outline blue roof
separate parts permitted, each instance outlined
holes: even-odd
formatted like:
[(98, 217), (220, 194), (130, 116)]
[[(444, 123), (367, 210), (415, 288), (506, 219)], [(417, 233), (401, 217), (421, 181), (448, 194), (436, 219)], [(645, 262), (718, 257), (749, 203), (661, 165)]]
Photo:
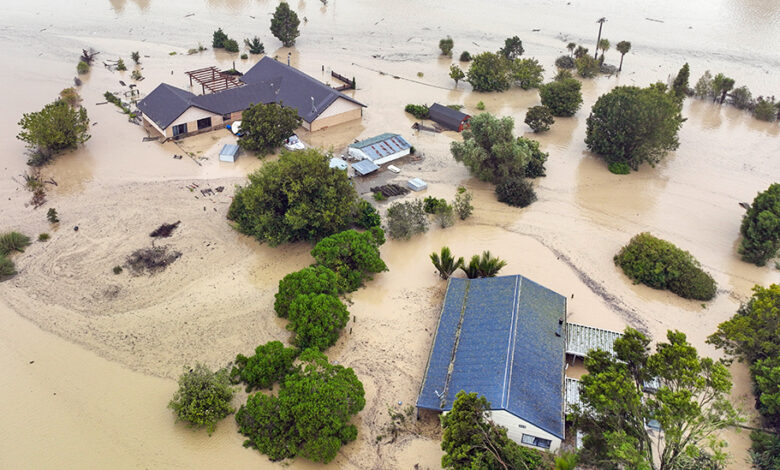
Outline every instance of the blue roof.
[(478, 279), (450, 279), (446, 296), (417, 404), (421, 408), (446, 411), (451, 409), (457, 393), (462, 390), (468, 393), (475, 392), (486, 397), (493, 410), (505, 410), (530, 423), (560, 438), (564, 437), (564, 411), (565, 391), (564, 384), (565, 340), (560, 320), (565, 321), (566, 309), (566, 298), (520, 275)]
[(360, 175), (365, 175), (370, 173), (379, 169), (377, 165), (370, 160), (362, 160), (352, 164), (352, 168)]
[(225, 155), (234, 156), (238, 153), (239, 146), (235, 144), (225, 144), (222, 148), (220, 152), (220, 155)]
[(384, 133), (377, 136), (355, 143), (349, 145), (349, 147), (358, 149), (365, 153), (371, 161), (386, 157), (412, 147), (400, 134)]

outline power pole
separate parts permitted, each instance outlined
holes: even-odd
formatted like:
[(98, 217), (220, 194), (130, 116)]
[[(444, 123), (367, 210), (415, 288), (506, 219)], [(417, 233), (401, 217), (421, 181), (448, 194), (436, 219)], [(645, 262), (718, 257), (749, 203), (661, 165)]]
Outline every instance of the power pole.
[(596, 21), (600, 24), (598, 36), (596, 44), (596, 50), (594, 58), (598, 59), (598, 49), (601, 35), (602, 31), (603, 23), (607, 21), (605, 17), (603, 17)]

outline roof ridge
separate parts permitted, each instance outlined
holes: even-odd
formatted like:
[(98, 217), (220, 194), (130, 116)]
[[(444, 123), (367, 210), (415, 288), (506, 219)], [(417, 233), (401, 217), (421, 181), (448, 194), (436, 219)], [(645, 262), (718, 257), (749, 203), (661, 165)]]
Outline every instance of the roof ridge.
[(521, 294), (523, 277), (517, 274), (515, 281), (515, 291), (512, 305), (513, 309), (510, 329), (509, 342), (507, 349), (507, 363), (505, 367), (505, 376), (502, 394), (502, 407), (507, 408), (509, 404), (509, 396), (511, 393), (511, 387), (513, 371), (513, 365), (514, 361), (517, 337), (517, 327), (519, 320), (519, 309), (520, 303), (519, 299)]
[(446, 375), (440, 403), (442, 408), (444, 408), (446, 401), (455, 361), (459, 344), (462, 327), (465, 315), (469, 292), (471, 284), (471, 279), (467, 279), (461, 309), (460, 316), (455, 335), (455, 340), (450, 361)]

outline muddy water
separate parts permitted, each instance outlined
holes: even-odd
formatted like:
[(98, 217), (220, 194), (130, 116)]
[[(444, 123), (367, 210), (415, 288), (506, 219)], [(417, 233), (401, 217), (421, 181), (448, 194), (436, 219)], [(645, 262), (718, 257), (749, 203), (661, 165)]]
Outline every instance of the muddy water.
[[(38, 109), (71, 82), (81, 47), (100, 49), (98, 61), (141, 51), (143, 80), (138, 89), (147, 94), (161, 81), (187, 88), (184, 71), (210, 65), (248, 69), (253, 61), (210, 50), (189, 56), (185, 52), (200, 42), (209, 47), (211, 32), (221, 25), (232, 38), (261, 36), (269, 55), (290, 56), (293, 65), (326, 82), (331, 69), (358, 79), (354, 97), (368, 105), (362, 122), (302, 136), (305, 142), (338, 152), (354, 139), (388, 131), (402, 132), (426, 157), (403, 165), (400, 177), (420, 176), (430, 183), (429, 195), (451, 198), (460, 183), (475, 192), (475, 215), (466, 222), (404, 242), (389, 242), (382, 251), (390, 269), (352, 297), (353, 330), (328, 352), (332, 359), (353, 366), (366, 385), (368, 406), (359, 418), (361, 440), (346, 447), (331, 468), (435, 468), (441, 452), (435, 439), (409, 437), (395, 445), (376, 445), (390, 405), (414, 402), (444, 286), (433, 273), (426, 255), (445, 244), (464, 257), (488, 248), (509, 262), (505, 272), (521, 273), (570, 297), (570, 320), (607, 328), (639, 327), (660, 340), (668, 328), (682, 329), (704, 354), (718, 354), (703, 340), (749, 296), (751, 285), (780, 282), (778, 271), (744, 264), (735, 255), (741, 207), (780, 175), (780, 125), (759, 122), (736, 110), (688, 100), (679, 149), (659, 165), (625, 176), (612, 175), (583, 146), (586, 112), (599, 95), (618, 85), (664, 81), (688, 60), (694, 82), (706, 69), (725, 72), (761, 95), (780, 91), (780, 53), (766, 45), (780, 43), (780, 9), (773, 1), (655, 2), (649, 5), (620, 2), (509, 1), (476, 10), (470, 2), (354, 2), (301, 0), (290, 4), (306, 19), (296, 48), (280, 48), (267, 29), (274, 2), (242, 0), (187, 2), (128, 0), (81, 3), (35, 0), (4, 5), (0, 49), (8, 66), (0, 71), (4, 112), (0, 114), (0, 229), (17, 228), (32, 234), (50, 230), (41, 212), (23, 207), (27, 197), (17, 184), (25, 169), (22, 143), (14, 138), (20, 114)], [(261, 163), (243, 156), (235, 166), (217, 162), (216, 153), (232, 137), (224, 130), (188, 139), (181, 145), (140, 142), (146, 134), (109, 105), (97, 105), (106, 90), (120, 91), (130, 72), (110, 72), (97, 63), (80, 90), (94, 126), (87, 146), (60, 158), (44, 172), (59, 183), (48, 192), (52, 206), (86, 228), (78, 234), (56, 230), (49, 245), (36, 244), (16, 258), (21, 276), (0, 286), (0, 309), (2, 362), (9, 378), (0, 389), (4, 414), (12, 421), (1, 441), (0, 466), (14, 468), (215, 468), (228, 461), (234, 469), (271, 466), (264, 457), (243, 449), (230, 419), (210, 438), (175, 424), (165, 406), (184, 362), (197, 357), (215, 367), (269, 339), (285, 339), (284, 325), (269, 311), (278, 278), (308, 262), (305, 246), (273, 250), (238, 238), (223, 225), (226, 201), (188, 198), (184, 183), (242, 176)], [(449, 33), (455, 40), (455, 53), (495, 50), (506, 35), (521, 35), (528, 55), (537, 57), (548, 69), (570, 40), (592, 47), (596, 18), (606, 16), (604, 35), (614, 43), (625, 38), (634, 44), (621, 76), (584, 81), (584, 108), (572, 118), (558, 120), (549, 133), (535, 137), (522, 122), (527, 107), (538, 104), (537, 92), (473, 93), (463, 82), (456, 87), (447, 76), (451, 60), (437, 56), (437, 40)], [(517, 133), (538, 139), (549, 153), (548, 176), (536, 182), (539, 201), (522, 211), (496, 203), (491, 186), (475, 181), (447, 155), (454, 134), (412, 134), (404, 103), (462, 103), (471, 114), (480, 100), (490, 112), (515, 117)], [(639, 231), (650, 231), (692, 252), (719, 282), (719, 296), (705, 306), (627, 282), (610, 260), (619, 247)], [(154, 282), (105, 276), (120, 251), (143, 241), (147, 218), (184, 219), (185, 232), (173, 242), (186, 253), (180, 264)], [(750, 412), (750, 388), (744, 366), (734, 365), (734, 401)], [(735, 469), (744, 467), (747, 433), (728, 433)], [(91, 294), (109, 283), (120, 287), (115, 301)], [(32, 326), (17, 313), (45, 329), (113, 360), (107, 360)], [(49, 452), (39, 452), (38, 442), (53, 443)], [(614, 49), (606, 53), (608, 63), (620, 60)], [(193, 153), (179, 161), (172, 154)], [(311, 466), (296, 460), (295, 469)]]

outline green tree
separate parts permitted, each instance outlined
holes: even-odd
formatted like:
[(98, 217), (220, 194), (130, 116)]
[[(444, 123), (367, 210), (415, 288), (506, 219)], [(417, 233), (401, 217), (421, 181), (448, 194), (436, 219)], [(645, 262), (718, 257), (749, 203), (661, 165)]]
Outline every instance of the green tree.
[(260, 103), (252, 105), (243, 112), (241, 128), (243, 135), (239, 138), (238, 143), (243, 149), (255, 151), (261, 155), (265, 155), (272, 152), (281, 145), (294, 131), (302, 123), (296, 108), (289, 108), (273, 102), (266, 104)]
[(452, 38), (448, 36), (449, 37), (439, 40), (439, 47), (441, 51), (442, 55), (451, 56), (453, 47), (454, 47), (454, 42)]
[(630, 86), (619, 86), (598, 98), (587, 121), (587, 136), (585, 142), (590, 150), (606, 159), (608, 163), (623, 162), (635, 170), (644, 162), (654, 165), (669, 151), (674, 150), (679, 146), (678, 133), (683, 121), (680, 105), (674, 98), (656, 87), (641, 88)]
[(776, 434), (759, 431), (752, 431), (751, 436), (752, 444), (750, 454), (753, 464), (757, 468), (761, 470), (776, 470), (780, 469), (780, 438)]
[(739, 109), (749, 109), (755, 105), (755, 104), (752, 98), (752, 94), (747, 86), (741, 86), (733, 90), (730, 95), (730, 103), (734, 106)]
[(271, 21), (271, 26), (270, 30), (275, 37), (282, 42), (284, 47), (290, 47), (294, 45), (300, 33), (298, 29), (300, 22), (298, 16), (289, 6), (288, 2), (281, 2), (277, 7)]
[(725, 101), (726, 95), (733, 87), (735, 83), (734, 79), (727, 77), (723, 73), (719, 73), (712, 79), (712, 90), (714, 94), (714, 98), (717, 100), (719, 96), (719, 102), (721, 105)]
[(541, 86), (539, 91), (542, 105), (547, 106), (551, 111), (554, 116), (565, 117), (573, 116), (582, 104), (581, 82), (573, 78), (562, 78), (564, 79), (554, 81)]
[(711, 98), (715, 98), (715, 92), (713, 88), (713, 77), (708, 69), (697, 82), (694, 88), (694, 95), (701, 99), (710, 97)]
[(515, 207), (525, 207), (537, 200), (537, 196), (530, 181), (521, 177), (510, 177), (500, 182), (495, 189), (496, 194), (499, 201)]
[(573, 42), (569, 42), (566, 47), (570, 52), (570, 56), (573, 56), (574, 51), (577, 46), (577, 44)]
[(524, 122), (536, 133), (547, 131), (554, 122), (554, 118), (552, 112), (549, 107), (542, 105), (538, 106), (534, 106), (528, 109)]
[(228, 38), (224, 42), (224, 49), (228, 52), (235, 53), (239, 52), (239, 48), (238, 43), (236, 40)]
[(427, 196), (423, 201), (423, 208), (426, 213), (430, 214), (434, 214), (440, 209), (447, 205), (447, 201), (442, 198), (436, 198), (432, 196)]
[(427, 105), (423, 105), (407, 104), (405, 107), (405, 112), (410, 113), (418, 119), (427, 119), (429, 116), (429, 109)]
[(575, 60), (575, 66), (579, 75), (584, 78), (592, 78), (596, 76), (600, 71), (600, 64), (598, 60), (586, 54), (580, 57)]
[(465, 74), (462, 69), (458, 66), (454, 64), (453, 63), (450, 67), (450, 75), (449, 73), (450, 78), (454, 80), (456, 84), (456, 88), (458, 83), (458, 82), (464, 78)]
[(498, 54), (488, 52), (484, 52), (473, 57), (471, 64), (467, 73), (467, 80), (472, 86), (475, 91), (481, 92), (504, 91), (510, 88), (510, 83), (508, 71), (508, 61), (502, 56)]
[(244, 42), (246, 46), (251, 54), (262, 54), (265, 52), (264, 45), (260, 40), (259, 37), (256, 36), (250, 40), (251, 39), (245, 39)]
[(184, 372), (178, 380), (179, 388), (168, 405), (176, 414), (178, 419), (187, 423), (193, 427), (206, 427), (209, 435), (215, 430), (217, 421), (234, 412), (231, 402), (234, 394), (226, 369), (213, 372), (202, 364), (198, 364), (193, 368)]
[(689, 78), (690, 72), (688, 63), (685, 63), (680, 70), (676, 76), (673, 82), (670, 92), (679, 102), (682, 102), (687, 95), (689, 87)]
[(604, 61), (605, 52), (610, 49), (611, 44), (610, 43), (606, 38), (601, 38), (598, 43), (598, 45), (597, 49), (602, 51), (602, 53), (600, 59), (600, 63), (603, 63)]
[(76, 109), (64, 101), (58, 100), (52, 103), (45, 105), (41, 111), (24, 114), (18, 124), (22, 129), (16, 137), (25, 142), (27, 148), (33, 152), (33, 158), (27, 163), (41, 165), (47, 163), (57, 154), (65, 150), (76, 147), (89, 139), (89, 120), (86, 109), (82, 107)]
[(368, 229), (381, 226), (381, 216), (370, 202), (364, 199), (360, 199), (358, 203), (355, 223), (359, 228)]
[(777, 119), (780, 112), (780, 104), (776, 104), (773, 97), (771, 99), (760, 96), (757, 98), (753, 113), (755, 118), (761, 120), (769, 122), (773, 122)]
[(575, 51), (574, 49), (573, 55), (575, 59), (582, 57), (588, 54), (589, 49), (584, 47), (580, 45), (578, 45), (576, 49)]
[(216, 49), (217, 48), (224, 48), (224, 41), (228, 40), (228, 36), (227, 36), (220, 27), (213, 34), (212, 47)]
[(556, 59), (555, 64), (557, 68), (562, 69), (574, 69), (575, 65), (574, 59), (568, 55), (561, 55)]
[(284, 277), (279, 283), (278, 291), (275, 295), (274, 309), (279, 317), (287, 318), (290, 305), (294, 299), (300, 295), (317, 294), (322, 294), (337, 295), (344, 291), (344, 281), (333, 270), (324, 266), (319, 265), (315, 266), (310, 266), (289, 274)]
[[(584, 433), (584, 447), (580, 455), (584, 463), (602, 468), (621, 468), (665, 470), (679, 468), (682, 459), (703, 453), (708, 446), (713, 451), (714, 459), (722, 463), (725, 457), (721, 450), (721, 441), (717, 435), (718, 431), (737, 422), (738, 416), (728, 399), (732, 384), (730, 374), (723, 363), (700, 357), (695, 348), (688, 343), (684, 334), (677, 331), (668, 331), (667, 342), (658, 343), (655, 354), (649, 353), (649, 338), (637, 331), (627, 327), (623, 336), (614, 342), (615, 356), (602, 350), (590, 351), (584, 362), (588, 372), (581, 380), (579, 394), (583, 406), (575, 406), (572, 415), (575, 427)], [(663, 441), (651, 436), (645, 423), (653, 418), (660, 425)], [(645, 392), (645, 385), (651, 377), (657, 380), (658, 388), (655, 393)]]
[(481, 255), (477, 264), (479, 277), (484, 278), (495, 277), (503, 267), (505, 267), (507, 262), (497, 257), (493, 257), (489, 251), (484, 251)]
[(744, 216), (740, 228), (742, 239), (740, 243), (739, 250), (743, 260), (761, 266), (776, 255), (780, 246), (780, 183), (774, 183), (765, 191), (758, 194)]
[(254, 389), (271, 389), (274, 383), (281, 381), (285, 376), (293, 371), (293, 363), (299, 352), (296, 348), (286, 348), (280, 341), (271, 341), (257, 347), (254, 355), (247, 357), (239, 353), (235, 360), (235, 364), (230, 373), (230, 378), (234, 381), (240, 381), (246, 384), (246, 391), (250, 392)]
[(354, 230), (347, 230), (327, 237), (318, 242), (311, 253), (318, 265), (324, 266), (336, 272), (344, 281), (346, 292), (356, 291), (366, 280), (370, 280), (372, 274), (387, 271), (387, 266), (381, 258), (379, 248), (385, 241), (384, 231), (379, 227), (373, 227), (367, 231), (361, 233)]
[(468, 264), (463, 263), (461, 269), (464, 273), (469, 279), (474, 279), (479, 277), (479, 262), (480, 260), (479, 255), (473, 255)]
[(463, 51), (460, 56), (459, 61), (462, 62), (468, 62), (472, 60), (472, 58), (471, 54), (467, 51)]
[(423, 202), (418, 199), (411, 201), (397, 202), (392, 204), (387, 211), (387, 230), (390, 237), (397, 239), (410, 239), (413, 235), (424, 232), (428, 230), (428, 220), (423, 208)]
[(461, 220), (464, 220), (472, 214), (474, 208), (471, 202), (473, 197), (471, 193), (464, 187), (460, 186), (457, 191), (452, 205)]
[(621, 267), (625, 274), (637, 283), (641, 283), (656, 289), (667, 289), (684, 298), (690, 298), (700, 300), (711, 300), (716, 294), (716, 284), (712, 277), (701, 269), (700, 264), (689, 252), (680, 249), (671, 243), (657, 238), (647, 233), (641, 233), (632, 238), (630, 242), (614, 257), (615, 264)]
[(619, 66), (618, 71), (622, 71), (622, 66), (624, 57), (631, 49), (631, 43), (628, 41), (621, 41), (617, 43), (616, 48), (621, 55), (620, 65)]
[(323, 351), (335, 343), (338, 339), (341, 331), (346, 325), (349, 319), (349, 313), (345, 305), (336, 296), (325, 294), (306, 294), (297, 296), (290, 305), (288, 318), (290, 322), (286, 328), (296, 334), (292, 342), (301, 349), (314, 348)]
[(452, 142), (450, 148), (452, 154), (456, 161), (462, 162), (478, 178), (495, 184), (513, 176), (522, 176), (531, 157), (528, 147), (519, 142), (513, 135), (514, 120), (510, 117), (497, 118), (488, 113), (482, 113), (470, 119), (470, 128), (462, 132), (464, 142)]
[(544, 68), (539, 63), (536, 59), (530, 58), (526, 59), (514, 59), (509, 66), (511, 79), (516, 85), (525, 90), (533, 88), (537, 88), (542, 85)]
[(539, 142), (534, 140), (523, 137), (518, 137), (517, 140), (520, 145), (526, 146), (530, 155), (530, 159), (525, 168), (524, 176), (528, 178), (534, 178), (547, 176), (546, 175), (545, 161), (546, 162), (550, 154), (541, 151)]
[(140, 64), (140, 54), (138, 51), (135, 51), (131, 52), (131, 58), (134, 62), (136, 64)]
[(457, 394), (451, 411), (441, 417), (443, 432), (441, 447), (444, 452), (441, 463), (444, 469), (465, 470), (482, 469), (486, 470), (515, 469), (542, 470), (544, 466), (542, 455), (539, 451), (518, 445), (507, 437), (507, 429), (497, 425), (486, 417), (491, 405), (484, 396), (479, 396), (475, 393), (466, 393), (461, 390)]
[(777, 427), (780, 422), (780, 357), (775, 357), (768, 359), (760, 359), (753, 363), (750, 368), (752, 377), (754, 382), (754, 389), (757, 399), (757, 406), (760, 412), (773, 426)]
[(464, 260), (462, 256), (456, 260), (452, 255), (450, 248), (446, 246), (441, 248), (441, 254), (434, 252), (430, 254), (430, 258), (434, 266), (437, 270), (441, 278), (445, 280), (449, 278), (455, 271), (463, 266)]
[(119, 58), (117, 61), (116, 66), (117, 71), (125, 71), (128, 69), (127, 68), (123, 60), (124, 59)]
[(315, 350), (306, 350), (299, 357), (301, 363), (282, 383), (277, 396), (270, 396), (259, 392), (249, 396), (246, 405), (241, 406), (236, 416), (240, 432), (248, 438), (244, 444), (258, 449), (273, 461), (300, 456), (316, 462), (330, 462), (336, 455), (341, 446), (356, 439), (358, 430), (349, 420), (365, 407), (364, 388), (352, 369), (330, 364), (326, 356)]
[(353, 224), (357, 195), (345, 172), (329, 167), (327, 157), (314, 148), (292, 152), (283, 151), (278, 161), (268, 162), (249, 176), (249, 185), (237, 189), (228, 212), (228, 219), (234, 221), (239, 231), (273, 245), (304, 240), (315, 241), (343, 230)]
[(514, 36), (506, 39), (503, 47), (499, 50), (499, 54), (506, 59), (511, 61), (516, 59), (520, 57), (524, 52), (522, 42), (518, 36)]

